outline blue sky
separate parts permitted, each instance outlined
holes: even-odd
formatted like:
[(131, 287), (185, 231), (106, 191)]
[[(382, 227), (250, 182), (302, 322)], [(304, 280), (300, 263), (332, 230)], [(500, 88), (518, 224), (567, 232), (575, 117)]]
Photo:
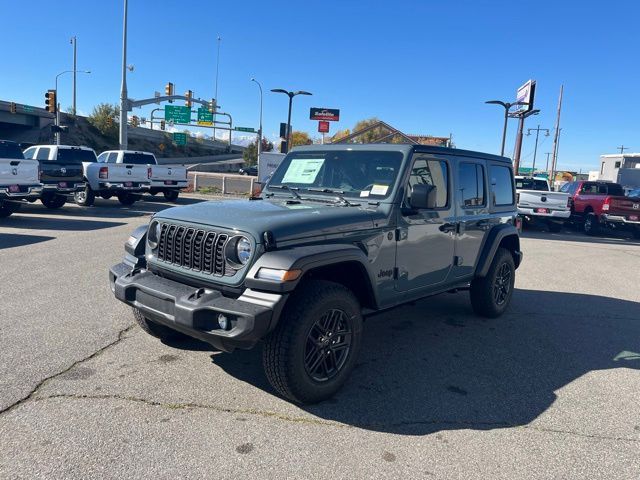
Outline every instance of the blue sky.
[[(287, 97), (267, 92), (270, 88), (305, 89), (315, 96), (295, 98), (292, 125), (316, 135), (317, 123), (309, 120), (309, 106), (341, 109), (341, 122), (331, 124), (332, 130), (351, 128), (358, 119), (375, 116), (408, 133), (450, 135), (458, 147), (497, 153), (500, 146), (502, 108), (483, 104), (488, 99), (514, 100), (516, 88), (530, 77), (537, 80), (536, 108), (542, 109), (540, 115), (528, 118), (526, 127), (553, 127), (560, 84), (565, 84), (559, 163), (562, 168), (587, 170), (597, 168), (599, 154), (612, 153), (622, 143), (640, 152), (637, 86), (639, 81), (637, 20), (640, 16), (640, 3), (632, 1), (609, 2), (541, 0), (536, 2), (496, 1), (340, 1), (302, 2), (262, 1), (222, 2), (199, 0), (167, 1), (129, 0), (129, 61), (136, 69), (128, 77), (130, 98), (144, 98), (164, 89), (165, 82), (175, 82), (178, 94), (192, 88), (197, 97), (211, 98), (215, 87), (216, 35), (222, 36), (218, 103), (233, 115), (236, 126), (258, 126), (258, 87), (249, 81), (253, 75), (264, 85), (264, 134), (276, 138), (279, 122), (286, 121)], [(72, 67), (71, 35), (78, 36), (78, 68), (92, 70), (90, 75), (78, 74), (78, 110), (88, 114), (96, 103), (119, 101), (123, 3), (119, 0), (52, 2), (0, 0), (3, 22), (0, 32), (3, 58), (0, 76), (0, 99), (35, 105), (43, 105), (45, 91), (53, 86), (55, 74)], [(59, 97), (63, 107), (71, 105), (71, 75), (60, 76)], [(522, 166), (531, 166), (534, 135), (524, 138)], [(552, 137), (541, 137), (537, 165), (552, 149)], [(516, 124), (513, 120), (508, 131), (507, 154), (512, 155)], [(133, 114), (147, 117), (149, 110), (135, 110)]]

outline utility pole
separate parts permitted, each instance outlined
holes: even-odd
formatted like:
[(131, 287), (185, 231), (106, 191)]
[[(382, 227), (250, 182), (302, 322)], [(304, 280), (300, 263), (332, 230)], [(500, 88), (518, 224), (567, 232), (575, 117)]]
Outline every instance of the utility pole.
[(76, 84), (77, 62), (77, 40), (75, 35), (71, 39), (71, 43), (73, 46), (73, 76), (72, 99), (72, 104), (73, 116), (77, 115), (76, 92)]
[(545, 155), (547, 156), (546, 160), (546, 164), (545, 171), (548, 172), (549, 160), (549, 155), (551, 155), (551, 152), (546, 152)]
[(631, 147), (624, 147), (624, 145), (622, 145), (616, 148), (620, 150), (620, 154), (623, 154), (625, 149), (626, 150), (627, 150)]
[[(218, 97), (218, 88), (219, 66), (220, 48), (221, 38), (219, 35), (217, 38), (217, 48), (216, 67), (215, 88), (215, 92), (214, 94), (216, 102), (216, 105), (219, 104)], [(213, 133), (213, 140), (216, 141), (216, 127), (215, 129), (217, 107), (215, 110), (214, 108), (213, 120), (214, 124)]]
[(563, 85), (561, 85), (558, 104), (554, 138), (552, 160), (552, 165), (550, 174), (549, 179), (552, 190), (554, 189), (555, 171), (557, 164), (558, 145), (560, 132), (560, 124), (561, 110), (563, 94)]
[(537, 151), (539, 135), (540, 131), (546, 131), (545, 136), (549, 136), (550, 133), (548, 129), (544, 128), (540, 128), (539, 124), (536, 129), (528, 129), (527, 134), (528, 137), (531, 133), (531, 131), (536, 131), (536, 137), (534, 151), (532, 170), (532, 176), (534, 175), (535, 171), (535, 167)]
[(128, 96), (126, 80), (126, 73), (127, 65), (126, 61), (127, 39), (127, 20), (128, 0), (124, 0), (123, 31), (122, 60), (122, 76), (120, 100), (120, 112), (119, 139), (120, 149), (123, 150), (127, 149), (128, 142), (127, 137), (127, 123), (128, 101)]

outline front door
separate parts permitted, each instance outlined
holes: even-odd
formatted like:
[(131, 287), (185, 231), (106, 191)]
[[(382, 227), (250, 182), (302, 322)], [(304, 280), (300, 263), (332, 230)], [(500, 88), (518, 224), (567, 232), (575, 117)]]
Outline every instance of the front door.
[[(455, 215), (455, 208), (450, 189), (451, 178), (451, 169), (448, 161), (430, 154), (416, 152), (413, 157), (411, 171), (405, 190), (405, 198), (398, 214), (397, 247), (396, 263), (397, 267), (396, 289), (405, 292), (414, 290), (435, 288), (447, 280), (452, 266), (457, 225)], [(428, 184), (436, 187), (436, 206), (432, 209), (410, 209), (410, 200), (411, 186), (416, 184)]]

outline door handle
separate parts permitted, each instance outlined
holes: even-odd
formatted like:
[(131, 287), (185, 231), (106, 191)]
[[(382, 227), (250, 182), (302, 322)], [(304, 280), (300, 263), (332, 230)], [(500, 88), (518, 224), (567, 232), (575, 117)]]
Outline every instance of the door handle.
[(444, 233), (448, 233), (455, 232), (457, 229), (457, 223), (445, 223), (439, 227), (439, 230)]

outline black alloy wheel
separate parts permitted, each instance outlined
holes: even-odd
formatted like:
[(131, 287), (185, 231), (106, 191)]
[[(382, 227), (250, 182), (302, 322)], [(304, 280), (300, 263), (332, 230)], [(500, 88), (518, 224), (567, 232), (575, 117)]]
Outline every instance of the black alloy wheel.
[(308, 334), (304, 354), (305, 370), (312, 379), (318, 382), (324, 382), (333, 378), (338, 374), (346, 362), (351, 348), (352, 334), (352, 324), (344, 311), (337, 309), (331, 309), (313, 324)]

